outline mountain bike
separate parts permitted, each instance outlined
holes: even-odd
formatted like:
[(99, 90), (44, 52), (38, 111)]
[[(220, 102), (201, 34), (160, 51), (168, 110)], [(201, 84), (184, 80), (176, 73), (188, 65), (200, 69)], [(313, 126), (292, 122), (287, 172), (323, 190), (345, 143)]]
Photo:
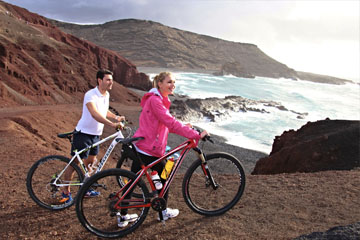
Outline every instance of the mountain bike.
[[(119, 143), (126, 143), (132, 134), (132, 130), (130, 127), (126, 127), (123, 122), (121, 129), (126, 132), (128, 138), (125, 138), (121, 130), (119, 129), (113, 134), (88, 147), (78, 151), (76, 149), (74, 156), (70, 159), (64, 156), (58, 155), (51, 155), (42, 158), (33, 164), (28, 173), (26, 181), (27, 190), (30, 196), (39, 206), (52, 210), (61, 210), (69, 207), (73, 205), (78, 191), (85, 180), (89, 178), (92, 173), (97, 173), (101, 171), (115, 147)], [(80, 154), (112, 139), (113, 140), (106, 151), (100, 162), (93, 163), (92, 166), (86, 166), (80, 157)], [(71, 191), (73, 196), (73, 200), (67, 203), (60, 202), (61, 198), (62, 188), (67, 186), (71, 186)], [(71, 181), (64, 180), (64, 171), (71, 166), (75, 170)], [(72, 138), (75, 131), (58, 134), (58, 138), (67, 138), (72, 145)], [(142, 138), (136, 138), (131, 141), (137, 140)], [(97, 185), (93, 185), (94, 189), (96, 189)]]
[[(168, 190), (186, 155), (192, 148), (198, 156), (198, 157), (185, 172), (182, 183), (182, 195), (188, 207), (195, 212), (207, 216), (215, 216), (223, 214), (229, 210), (240, 200), (245, 188), (245, 172), (241, 162), (235, 157), (230, 154), (222, 152), (214, 153), (205, 155), (201, 149), (196, 144), (195, 140), (189, 139), (150, 164), (145, 165), (139, 157), (132, 159), (134, 161), (139, 161), (141, 165), (141, 170), (136, 173), (123, 169), (114, 168), (105, 170), (94, 175), (88, 179), (80, 189), (76, 201), (76, 208), (77, 216), (83, 227), (92, 233), (100, 237), (111, 238), (122, 237), (136, 230), (144, 221), (149, 211), (150, 207), (159, 212), (159, 218), (163, 220), (162, 211), (166, 209), (166, 201), (163, 196)], [(155, 165), (172, 155), (179, 152), (180, 153), (168, 177), (161, 190), (156, 190), (155, 186), (151, 178), (151, 168)], [(86, 198), (85, 193), (95, 185), (101, 186), (101, 195), (97, 198)], [(137, 217), (128, 222), (128, 226), (118, 225), (122, 220), (121, 211), (127, 208), (127, 213)], [(119, 182), (119, 179), (126, 180)], [(208, 136), (206, 140), (211, 140)], [(129, 146), (133, 145), (130, 141)]]

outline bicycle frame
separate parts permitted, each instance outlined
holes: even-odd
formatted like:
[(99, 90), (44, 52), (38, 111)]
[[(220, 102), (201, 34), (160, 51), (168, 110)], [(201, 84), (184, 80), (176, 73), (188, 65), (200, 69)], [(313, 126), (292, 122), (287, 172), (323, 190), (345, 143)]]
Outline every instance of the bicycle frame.
[[(150, 207), (151, 203), (136, 205), (122, 206), (121, 207), (119, 203), (124, 200), (125, 196), (130, 192), (140, 179), (141, 177), (145, 175), (151, 187), (153, 193), (157, 191), (153, 182), (150, 175), (148, 170), (161, 161), (179, 151), (181, 151), (179, 158), (177, 159), (171, 172), (158, 196), (158, 197), (162, 198), (168, 190), (171, 183), (178, 169), (179, 169), (189, 150), (194, 149), (198, 153), (201, 160), (205, 163), (205, 158), (201, 150), (197, 148), (195, 140), (191, 140), (189, 139), (173, 149), (163, 156), (154, 161), (146, 166), (142, 165), (142, 169), (136, 173), (137, 176), (134, 182), (130, 181), (117, 192), (116, 195), (120, 192), (126, 188), (129, 188), (125, 192), (119, 199), (115, 205), (115, 208), (120, 209), (136, 207)], [(208, 172), (203, 169), (206, 176)]]
[(124, 137), (121, 131), (120, 130), (115, 133), (103, 139), (98, 142), (79, 151), (75, 150), (75, 154), (71, 159), (67, 165), (54, 180), (53, 184), (59, 187), (79, 185), (81, 185), (84, 183), (73, 183), (67, 184), (69, 183), (62, 184), (57, 182), (62, 175), (74, 160), (77, 159), (80, 164), (81, 168), (84, 172), (85, 180), (90, 177), (90, 173), (93, 171), (89, 171), (80, 157), (80, 154), (107, 141), (114, 138), (101, 160), (98, 164), (97, 164), (95, 173), (96, 173), (100, 172), (107, 161), (112, 152), (115, 147)]

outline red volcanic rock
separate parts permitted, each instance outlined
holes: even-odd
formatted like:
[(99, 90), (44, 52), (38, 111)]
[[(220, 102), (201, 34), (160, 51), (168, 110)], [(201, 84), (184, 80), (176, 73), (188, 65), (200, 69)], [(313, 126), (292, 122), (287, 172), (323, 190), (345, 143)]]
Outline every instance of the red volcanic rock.
[(360, 121), (338, 120), (331, 120), (327, 119), (308, 123), (296, 131), (292, 130), (285, 132), (280, 136), (276, 137), (274, 142), (272, 151), (269, 156), (258, 160), (252, 174), (274, 174), (283, 173), (306, 172), (314, 172), (328, 170), (348, 170), (360, 167)]
[(0, 2), (0, 94), (1, 106), (24, 104), (37, 104), (68, 103), (81, 101), (84, 92), (96, 85), (95, 75), (98, 69), (105, 68), (114, 72), (114, 88), (111, 95), (113, 101), (139, 101), (139, 97), (134, 97), (136, 94), (128, 90), (121, 85), (147, 90), (152, 86), (146, 74), (138, 72), (135, 65), (115, 52), (98, 46), (92, 43), (63, 32), (51, 24), (43, 17), (7, 3)]

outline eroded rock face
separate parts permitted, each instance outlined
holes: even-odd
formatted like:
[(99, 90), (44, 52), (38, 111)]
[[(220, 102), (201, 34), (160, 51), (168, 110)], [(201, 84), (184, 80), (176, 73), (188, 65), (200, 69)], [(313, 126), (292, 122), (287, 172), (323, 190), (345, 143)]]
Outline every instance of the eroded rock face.
[(301, 172), (312, 172), (328, 170), (348, 170), (360, 167), (360, 121), (340, 120), (331, 120), (327, 119), (308, 123), (296, 131), (292, 130), (284, 132), (281, 136), (275, 137), (272, 150), (269, 156), (258, 160), (252, 174), (271, 174)]
[(13, 5), (0, 2), (0, 98), (5, 105), (20, 104), (39, 104), (68, 103), (81, 101), (84, 92), (96, 85), (96, 73), (98, 69), (105, 68), (114, 72), (115, 90), (111, 97), (115, 100), (135, 99), (122, 85), (147, 90), (152, 86), (146, 74), (138, 72), (135, 65), (115, 52), (98, 46), (92, 43), (63, 32), (51, 24), (43, 17)]

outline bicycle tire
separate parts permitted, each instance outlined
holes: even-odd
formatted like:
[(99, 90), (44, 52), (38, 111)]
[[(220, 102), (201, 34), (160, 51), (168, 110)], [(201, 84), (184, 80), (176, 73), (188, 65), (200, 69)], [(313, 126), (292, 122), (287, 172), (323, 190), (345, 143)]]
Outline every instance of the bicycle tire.
[(186, 203), (190, 209), (199, 214), (207, 216), (215, 216), (223, 214), (229, 210), (240, 200), (245, 188), (245, 171), (240, 161), (230, 154), (220, 152), (206, 155), (206, 162), (212, 177), (213, 177), (219, 188), (214, 189), (210, 183), (209, 179), (205, 176), (201, 160), (199, 159), (192, 163), (186, 172), (183, 179), (182, 190), (183, 196)]
[[(70, 166), (74, 168), (75, 175), (72, 180), (73, 184), (78, 183), (79, 185), (75, 185), (71, 188), (73, 199), (70, 203), (61, 203), (60, 200), (62, 199), (61, 194), (62, 190), (60, 187), (52, 186), (51, 183), (55, 178), (65, 167), (70, 161), (70, 159), (66, 157), (58, 155), (51, 155), (42, 158), (33, 164), (29, 171), (27, 175), (26, 184), (27, 190), (30, 196), (34, 201), (35, 203), (44, 208), (51, 210), (62, 210), (71, 206), (74, 204), (74, 200), (84, 178), (83, 174), (79, 167), (73, 161)], [(60, 182), (63, 182), (62, 178), (59, 178)]]
[[(140, 206), (135, 208), (128, 208), (128, 214), (137, 214), (138, 217), (134, 221), (129, 223), (126, 227), (120, 228), (117, 224), (118, 219), (116, 214), (120, 213), (121, 211), (115, 207), (119, 199), (117, 193), (121, 194), (126, 188), (120, 188), (116, 179), (120, 177), (125, 177), (131, 180), (136, 179), (136, 175), (128, 170), (113, 168), (115, 169), (109, 169), (99, 172), (88, 179), (81, 188), (76, 199), (76, 210), (77, 216), (80, 222), (85, 229), (99, 237), (110, 238), (115, 238), (122, 237), (132, 232), (142, 224), (148, 213), (149, 207)], [(136, 192), (142, 192), (142, 198), (138, 198), (132, 195), (128, 201), (132, 204), (146, 204), (150, 202), (149, 193), (145, 183), (140, 178), (135, 187)], [(100, 186), (102, 186), (101, 193), (97, 198), (86, 198), (85, 193), (91, 188), (93, 184), (98, 184), (98, 191)]]

